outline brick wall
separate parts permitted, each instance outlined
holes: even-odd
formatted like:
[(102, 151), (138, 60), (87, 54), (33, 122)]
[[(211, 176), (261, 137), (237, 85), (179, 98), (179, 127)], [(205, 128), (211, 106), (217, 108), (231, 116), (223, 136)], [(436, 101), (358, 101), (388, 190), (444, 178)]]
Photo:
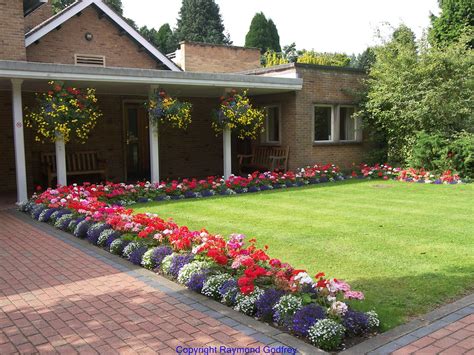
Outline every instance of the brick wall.
[(46, 3), (42, 5), (26, 16), (24, 20), (24, 29), (25, 33), (29, 31), (33, 28), (39, 24), (43, 22), (52, 16), (53, 16), (53, 11), (52, 6), (48, 0), (48, 3)]
[(0, 0), (0, 60), (18, 60), (23, 61), (26, 59), (24, 38), (23, 0)]
[(289, 168), (294, 169), (316, 163), (334, 163), (344, 168), (350, 167), (353, 162), (357, 164), (361, 162), (368, 147), (364, 142), (348, 143), (338, 143), (319, 145), (313, 143), (313, 111), (315, 103), (332, 105), (345, 104), (354, 104), (355, 99), (348, 91), (355, 90), (360, 87), (364, 74), (357, 71), (334, 68), (328, 68), (306, 65), (295, 65), (294, 72), (303, 79), (303, 89), (295, 93), (276, 96), (264, 96), (255, 99), (262, 105), (268, 105), (281, 102), (282, 111), (281, 115), (282, 123), (282, 145), (290, 147)]
[[(53, 30), (41, 39), (38, 44), (32, 44), (26, 50), (28, 61), (67, 64), (74, 64), (74, 54), (103, 55), (106, 57), (106, 66), (111, 67), (121, 67), (155, 69), (161, 65), (145, 51), (140, 51), (137, 43), (126, 35), (120, 36), (119, 28), (105, 16), (99, 19), (98, 13), (92, 6), (85, 9), (80, 16), (75, 16), (64, 23), (59, 30)], [(92, 33), (93, 37), (92, 41), (87, 41), (84, 35), (88, 32)]]
[(177, 53), (176, 62), (184, 71), (199, 72), (224, 73), (237, 72), (259, 68), (260, 66), (260, 51), (257, 49), (232, 46), (218, 45), (200, 43), (186, 42), (182, 42), (180, 49)]

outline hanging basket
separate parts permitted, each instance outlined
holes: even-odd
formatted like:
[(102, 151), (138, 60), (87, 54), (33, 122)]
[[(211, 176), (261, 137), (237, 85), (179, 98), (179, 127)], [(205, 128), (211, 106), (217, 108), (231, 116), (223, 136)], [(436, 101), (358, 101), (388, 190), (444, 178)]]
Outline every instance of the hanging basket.
[(38, 106), (34, 110), (28, 111), (25, 116), (26, 126), (34, 129), (36, 132), (35, 140), (43, 143), (46, 141), (54, 143), (61, 136), (66, 143), (72, 140), (84, 143), (88, 140), (90, 133), (96, 125), (97, 120), (103, 116), (97, 105), (97, 100), (94, 89), (89, 88), (82, 90), (71, 87), (67, 87), (61, 82), (49, 82), (52, 89), (45, 93), (36, 93)]
[(243, 139), (248, 138), (253, 139), (257, 139), (259, 135), (263, 132), (264, 120), (265, 116), (263, 110), (253, 108), (247, 95), (246, 90), (240, 94), (233, 90), (225, 96), (221, 98), (221, 102), (219, 108), (213, 112), (213, 117), (212, 126), (216, 133), (221, 133), (226, 127), (236, 134), (239, 139)]
[(157, 125), (161, 125), (175, 129), (180, 129), (185, 130), (192, 123), (191, 114), (192, 104), (188, 102), (182, 102), (175, 98), (170, 97), (165, 91), (161, 90), (161, 91), (154, 93), (149, 99), (146, 105), (149, 115), (153, 123)]

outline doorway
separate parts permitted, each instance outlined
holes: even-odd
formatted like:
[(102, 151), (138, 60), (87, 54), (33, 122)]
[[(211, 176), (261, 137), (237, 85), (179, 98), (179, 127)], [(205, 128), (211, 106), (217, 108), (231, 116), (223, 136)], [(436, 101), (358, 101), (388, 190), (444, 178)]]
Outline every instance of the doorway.
[(150, 154), (149, 141), (148, 116), (143, 103), (124, 103), (125, 139), (125, 151), (126, 177), (127, 181), (134, 182), (141, 180), (145, 180), (149, 179), (150, 173)]

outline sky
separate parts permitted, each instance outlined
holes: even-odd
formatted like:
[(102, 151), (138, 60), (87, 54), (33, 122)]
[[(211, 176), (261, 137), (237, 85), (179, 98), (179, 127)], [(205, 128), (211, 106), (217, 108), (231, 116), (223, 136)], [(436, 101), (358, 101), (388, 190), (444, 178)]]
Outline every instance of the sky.
[[(430, 13), (439, 14), (438, 0), (274, 0), (215, 0), (219, 5), (225, 28), (229, 32), (234, 45), (243, 46), (252, 19), (255, 13), (262, 11), (268, 18), (272, 18), (278, 29), (282, 46), (295, 42), (298, 49), (313, 49), (320, 52), (343, 52), (349, 54), (361, 53), (369, 46), (379, 42), (376, 34), (378, 30), (384, 35), (391, 33), (390, 26), (396, 26), (403, 23), (410, 27), (419, 38), (430, 23), (429, 17)], [(134, 20), (140, 27), (144, 25), (158, 29), (163, 23), (169, 23), (174, 29), (182, 0), (122, 0), (124, 7), (124, 15)]]

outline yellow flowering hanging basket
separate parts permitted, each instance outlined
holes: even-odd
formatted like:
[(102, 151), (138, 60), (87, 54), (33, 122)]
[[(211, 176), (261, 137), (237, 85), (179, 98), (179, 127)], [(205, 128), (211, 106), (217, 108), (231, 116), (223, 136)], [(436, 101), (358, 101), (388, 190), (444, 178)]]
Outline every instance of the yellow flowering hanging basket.
[(191, 122), (191, 114), (192, 104), (188, 102), (182, 102), (169, 96), (165, 91), (161, 90), (150, 97), (146, 105), (150, 117), (154, 123), (177, 129), (187, 129)]
[(221, 102), (219, 108), (213, 112), (213, 117), (212, 126), (216, 133), (221, 133), (224, 128), (229, 128), (236, 134), (238, 138), (243, 139), (248, 138), (253, 139), (257, 139), (259, 135), (263, 130), (265, 116), (263, 110), (253, 108), (248, 97), (246, 91), (240, 94), (233, 90), (225, 96), (221, 98)]
[(37, 94), (37, 99), (38, 105), (35, 110), (28, 111), (25, 117), (27, 126), (36, 130), (36, 141), (44, 143), (45, 141), (54, 142), (61, 136), (66, 143), (72, 140), (85, 143), (89, 137), (90, 133), (95, 126), (98, 119), (103, 116), (97, 106), (97, 100), (94, 89), (89, 88), (81, 90), (71, 87), (67, 87), (61, 82), (49, 82), (52, 89), (45, 93)]

